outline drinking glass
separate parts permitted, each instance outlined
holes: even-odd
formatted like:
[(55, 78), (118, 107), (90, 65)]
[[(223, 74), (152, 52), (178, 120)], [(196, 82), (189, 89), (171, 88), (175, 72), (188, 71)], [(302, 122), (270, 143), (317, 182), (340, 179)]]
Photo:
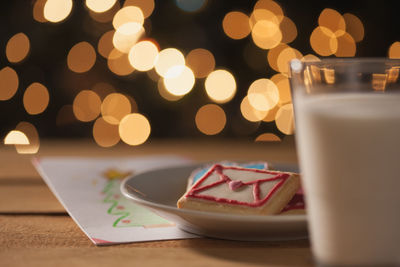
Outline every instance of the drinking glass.
[(352, 59), (325, 59), (313, 62), (305, 62), (294, 60), (290, 62), (290, 79), (294, 106), (296, 133), (296, 142), (306, 201), (308, 221), (313, 254), (317, 263), (322, 266), (400, 266), (400, 83), (399, 78), (400, 60), (393, 60), (382, 58), (354, 58)]

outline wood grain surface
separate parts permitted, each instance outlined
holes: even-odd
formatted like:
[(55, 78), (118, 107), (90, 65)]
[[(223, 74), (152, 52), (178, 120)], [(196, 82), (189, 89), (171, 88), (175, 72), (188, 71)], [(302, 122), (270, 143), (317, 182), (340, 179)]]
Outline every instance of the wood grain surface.
[(108, 149), (98, 147), (91, 140), (73, 141), (43, 141), (38, 153), (34, 155), (21, 155), (11, 146), (3, 146), (0, 150), (0, 266), (151, 266), (313, 266), (309, 242), (306, 240), (274, 242), (242, 242), (203, 238), (197, 239), (133, 243), (102, 247), (96, 247), (70, 218), (30, 163), (33, 156), (67, 156), (114, 157), (171, 154), (177, 154), (201, 161), (234, 160), (263, 160), (290, 163), (296, 163), (296, 154), (293, 139), (288, 138), (282, 143), (248, 143), (218, 140), (214, 142), (173, 140), (167, 141), (153, 141), (138, 147), (132, 147), (121, 145)]

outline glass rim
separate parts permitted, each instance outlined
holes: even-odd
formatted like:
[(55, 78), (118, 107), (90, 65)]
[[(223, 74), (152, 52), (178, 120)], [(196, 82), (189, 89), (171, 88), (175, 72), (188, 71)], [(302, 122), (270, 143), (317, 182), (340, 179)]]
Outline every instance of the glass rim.
[[(363, 64), (367, 63), (392, 64), (400, 64), (400, 58), (398, 59), (393, 59), (385, 57), (353, 57), (351, 58), (323, 58), (317, 61), (301, 61), (301, 64), (306, 66), (313, 65), (317, 65), (336, 64)], [(299, 59), (294, 59), (289, 62), (292, 62), (296, 61)]]

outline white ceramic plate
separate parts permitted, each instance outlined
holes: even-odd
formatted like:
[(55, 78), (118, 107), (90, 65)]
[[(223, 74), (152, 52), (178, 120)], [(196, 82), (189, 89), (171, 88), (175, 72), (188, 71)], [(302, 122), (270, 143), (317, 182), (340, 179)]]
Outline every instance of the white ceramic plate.
[[(185, 231), (201, 235), (218, 238), (236, 240), (256, 241), (301, 239), (307, 237), (307, 228), (306, 215), (292, 215), (250, 216), (236, 215), (180, 209), (176, 208), (176, 202), (182, 196), (185, 191), (188, 177), (193, 170), (205, 164), (195, 164), (176, 167), (165, 168), (151, 171), (126, 178), (121, 185), (121, 190), (123, 195), (134, 202), (145, 206), (149, 208), (159, 215), (176, 224), (181, 229)], [(274, 168), (278, 170), (289, 171), (295, 171), (297, 167), (275, 163)]]

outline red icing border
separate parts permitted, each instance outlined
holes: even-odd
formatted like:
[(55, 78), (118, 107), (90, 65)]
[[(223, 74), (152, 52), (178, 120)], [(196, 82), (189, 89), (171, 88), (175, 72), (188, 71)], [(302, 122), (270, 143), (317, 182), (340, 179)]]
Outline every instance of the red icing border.
[[(253, 169), (244, 168), (235, 166), (223, 166), (219, 164), (216, 164), (210, 168), (210, 169), (203, 177), (198, 180), (188, 192), (185, 197), (202, 199), (205, 200), (214, 201), (220, 203), (226, 203), (236, 205), (241, 205), (251, 207), (259, 207), (265, 204), (272, 196), (285, 182), (290, 176), (289, 174), (285, 173), (280, 173), (272, 171)], [(274, 177), (264, 179), (260, 179), (249, 182), (243, 182), (242, 185), (253, 185), (253, 197), (254, 201), (250, 203), (231, 199), (221, 198), (216, 197), (207, 195), (199, 195), (200, 192), (210, 188), (214, 187), (223, 183), (228, 183), (232, 181), (227, 175), (223, 174), (222, 170), (227, 169), (240, 170), (250, 172), (270, 174), (275, 175)], [(277, 181), (275, 180), (280, 180), (270, 191), (263, 199), (260, 199), (260, 184), (264, 182)], [(213, 172), (217, 172), (220, 176), (220, 180), (205, 186), (201, 186), (201, 183), (207, 179)]]

